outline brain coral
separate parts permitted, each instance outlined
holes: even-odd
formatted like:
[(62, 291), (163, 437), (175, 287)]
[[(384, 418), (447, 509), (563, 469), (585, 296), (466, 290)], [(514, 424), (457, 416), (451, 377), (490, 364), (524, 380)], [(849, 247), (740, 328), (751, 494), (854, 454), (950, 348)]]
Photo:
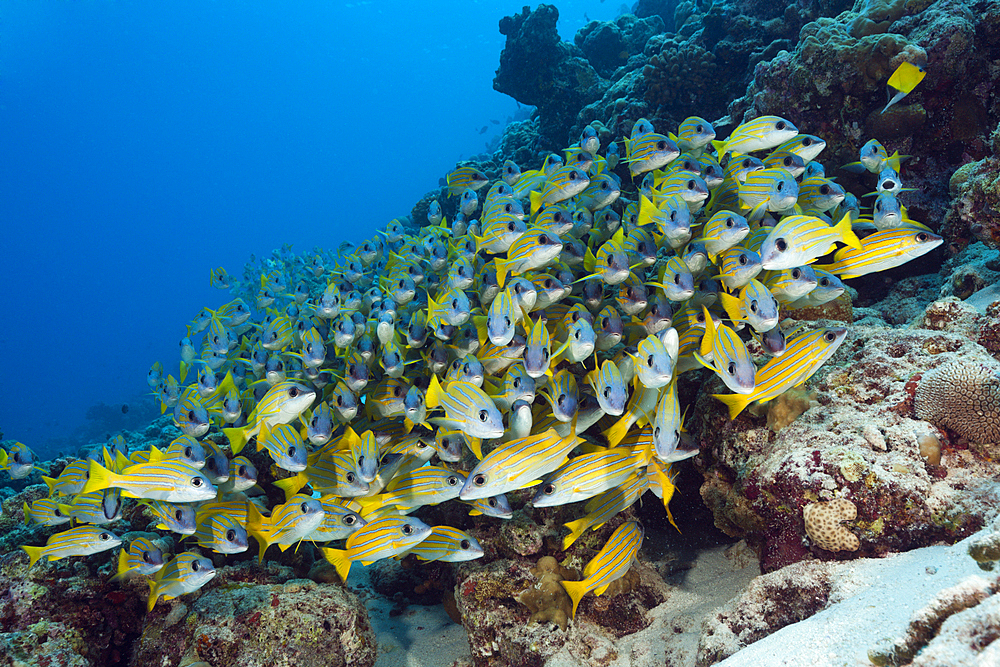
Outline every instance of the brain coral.
[(924, 374), (917, 388), (915, 396), (916, 417), (950, 429), (976, 443), (994, 443), (1000, 441), (1000, 376), (996, 370), (979, 363), (959, 360), (955, 360), (938, 367)]
[(803, 510), (803, 515), (806, 532), (815, 545), (829, 551), (854, 551), (860, 548), (860, 543), (857, 537), (840, 522), (855, 519), (857, 515), (857, 507), (850, 501), (843, 498), (838, 498), (830, 501), (809, 504)]

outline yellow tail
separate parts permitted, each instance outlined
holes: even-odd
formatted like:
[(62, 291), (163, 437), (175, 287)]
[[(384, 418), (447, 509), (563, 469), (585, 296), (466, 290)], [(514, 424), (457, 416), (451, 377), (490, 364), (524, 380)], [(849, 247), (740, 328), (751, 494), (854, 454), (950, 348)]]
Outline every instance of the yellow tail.
[(57, 481), (56, 479), (45, 476), (42, 476), (42, 479), (46, 484), (49, 488), (49, 497), (55, 496), (55, 485)]
[(127, 550), (123, 547), (120, 552), (118, 560), (118, 567), (116, 575), (112, 577), (111, 581), (117, 581), (123, 579), (126, 574), (131, 570), (128, 566)]
[(571, 618), (575, 619), (575, 614), (580, 601), (587, 591), (587, 581), (568, 581), (564, 580), (559, 583), (561, 583), (572, 601), (572, 611)]
[(190, 367), (191, 365), (181, 360), (180, 365), (180, 377), (179, 384), (183, 385)]
[(846, 213), (839, 223), (834, 228), (839, 235), (842, 242), (857, 250), (862, 250), (861, 242), (852, 230), (850, 215)]
[(23, 502), (23, 512), (24, 524), (27, 525), (30, 523), (31, 517), (30, 511), (30, 507), (27, 502)]
[(618, 421), (602, 433), (608, 442), (612, 447), (617, 446), (625, 437), (634, 421), (631, 413), (626, 412)]
[(565, 537), (563, 543), (563, 551), (567, 550), (577, 539), (579, 539), (587, 528), (586, 517), (574, 520), (563, 525), (570, 530), (570, 534)]
[(510, 268), (508, 260), (497, 257), (494, 260), (497, 277), (497, 283), (500, 288), (503, 288)]
[(28, 554), (30, 560), (29, 569), (34, 566), (37, 561), (43, 556), (45, 547), (25, 546), (20, 547)]
[(537, 191), (532, 190), (529, 195), (531, 207), (531, 214), (534, 215), (537, 213), (542, 204), (542, 193)]
[(729, 415), (731, 420), (735, 419), (753, 400), (746, 395), (734, 394), (721, 394), (712, 396), (728, 406), (729, 410)]
[[(155, 578), (148, 581), (150, 589), (150, 593), (147, 605), (147, 613), (151, 612), (155, 606), (156, 602), (160, 595), (157, 590), (159, 580)], [(166, 568), (161, 568), (160, 573)]]
[(113, 486), (120, 477), (109, 470), (96, 461), (91, 459), (89, 467), (89, 478), (81, 492), (84, 493), (90, 493), (102, 490)]
[(247, 440), (247, 434), (246, 436), (247, 427), (237, 428), (223, 429), (223, 431), (230, 443), (231, 448), (233, 455), (238, 455), (242, 450), (246, 444)]
[(321, 547), (320, 549), (327, 561), (333, 564), (342, 580), (346, 582), (348, 576), (350, 571), (352, 562), (349, 558), (347, 550), (341, 550), (330, 548)]
[(269, 540), (268, 532), (263, 528), (264, 518), (257, 509), (255, 503), (247, 502), (247, 521), (246, 528), (248, 533), (258, 541), (259, 547), (258, 562), (262, 563), (264, 555), (272, 540)]
[(286, 502), (293, 496), (299, 492), (308, 482), (308, 477), (303, 471), (293, 476), (272, 482), (273, 485), (280, 488), (284, 491)]
[(438, 380), (436, 375), (432, 375), (430, 381), (425, 397), (425, 404), (428, 409), (437, 408), (441, 403), (441, 399), (443, 394), (443, 390)]

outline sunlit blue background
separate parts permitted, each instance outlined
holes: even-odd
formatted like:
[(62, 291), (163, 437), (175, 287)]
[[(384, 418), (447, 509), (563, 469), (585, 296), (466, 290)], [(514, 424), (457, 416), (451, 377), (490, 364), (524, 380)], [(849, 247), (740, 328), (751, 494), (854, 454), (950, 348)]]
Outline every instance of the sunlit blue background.
[[(5, 0), (0, 13), (0, 220), (2, 226), (0, 430), (46, 454), (80, 428), (88, 407), (103, 402), (113, 406), (99, 426), (115, 428), (114, 412), (125, 402), (141, 412), (146, 372), (156, 359), (176, 374), (178, 345), (186, 324), (201, 307), (223, 304), (227, 294), (209, 287), (209, 268), (221, 265), (238, 274), (251, 254), (265, 254), (287, 242), (300, 250), (368, 237), (393, 217), (405, 214), (460, 159), (480, 152), (518, 109), (513, 100), (491, 89), (504, 39), (497, 29), (500, 17), (520, 11), (524, 1), (444, 2), (146, 2)], [(561, 35), (568, 41), (588, 19), (610, 20), (624, 9), (618, 2), (559, 1)]]

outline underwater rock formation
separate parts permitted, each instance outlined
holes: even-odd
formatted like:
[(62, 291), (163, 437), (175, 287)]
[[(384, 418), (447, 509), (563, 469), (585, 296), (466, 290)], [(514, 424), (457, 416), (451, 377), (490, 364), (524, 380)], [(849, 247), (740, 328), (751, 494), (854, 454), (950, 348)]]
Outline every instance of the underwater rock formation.
[(565, 128), (569, 126), (582, 106), (602, 95), (608, 84), (585, 58), (583, 51), (574, 45), (561, 41), (556, 30), (558, 11), (553, 5), (541, 4), (533, 11), (526, 7), (521, 14), (505, 17), (500, 22), (500, 31), (507, 39), (493, 83), (494, 90), (507, 94), (522, 103), (538, 107), (540, 122), (540, 134), (551, 144), (549, 149), (558, 150), (565, 141)]
[(745, 414), (730, 423), (713, 398), (703, 395), (697, 402), (692, 430), (702, 441), (702, 452), (695, 460), (705, 477), (700, 494), (715, 515), (716, 526), (733, 537), (742, 537), (760, 550), (762, 570), (769, 572), (812, 555), (823, 558), (852, 558), (855, 552), (832, 553), (807, 541), (801, 512), (810, 503), (842, 497), (857, 506), (857, 518), (843, 525), (861, 541), (858, 555), (875, 555), (917, 548), (939, 540), (965, 537), (981, 527), (995, 515), (1000, 493), (993, 481), (995, 467), (990, 461), (938, 434), (943, 445), (940, 466), (928, 465), (920, 454), (918, 437), (934, 428), (913, 415), (911, 376), (953, 358), (990, 360), (986, 350), (963, 336), (917, 329), (893, 330), (856, 324), (852, 335), (822, 371), (806, 386), (818, 391), (818, 404), (775, 435), (764, 425), (765, 417)]

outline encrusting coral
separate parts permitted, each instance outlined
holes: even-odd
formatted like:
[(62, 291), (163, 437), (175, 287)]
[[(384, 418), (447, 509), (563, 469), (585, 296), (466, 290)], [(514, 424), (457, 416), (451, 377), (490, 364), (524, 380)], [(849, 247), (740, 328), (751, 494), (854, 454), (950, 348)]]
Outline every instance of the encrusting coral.
[(810, 504), (803, 509), (803, 515), (806, 532), (812, 541), (818, 546), (829, 551), (856, 551), (861, 546), (858, 538), (841, 523), (857, 518), (857, 507), (850, 501), (843, 498), (838, 498), (830, 501)]

